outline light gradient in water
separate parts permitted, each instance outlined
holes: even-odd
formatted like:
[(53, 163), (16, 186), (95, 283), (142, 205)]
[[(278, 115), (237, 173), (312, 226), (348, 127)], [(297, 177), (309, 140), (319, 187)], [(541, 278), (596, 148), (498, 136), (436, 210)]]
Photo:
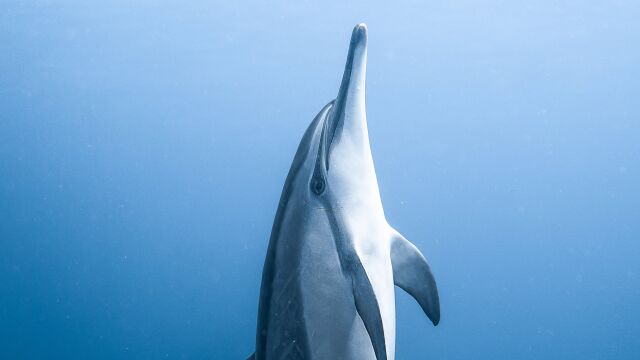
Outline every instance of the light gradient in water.
[(0, 6), (0, 359), (243, 359), (253, 351), (261, 270), (282, 184), (302, 133), (319, 109), (337, 94), (352, 25), (365, 21), (369, 28), (367, 111), (371, 144), (387, 219), (428, 256), (438, 282), (442, 311), (441, 324), (434, 328), (411, 297), (397, 291), (397, 359), (636, 359), (640, 357), (640, 191), (640, 22), (640, 3), (633, 1), (401, 1), (384, 5), (361, 1), (321, 2), (35, 1), (5, 1)]

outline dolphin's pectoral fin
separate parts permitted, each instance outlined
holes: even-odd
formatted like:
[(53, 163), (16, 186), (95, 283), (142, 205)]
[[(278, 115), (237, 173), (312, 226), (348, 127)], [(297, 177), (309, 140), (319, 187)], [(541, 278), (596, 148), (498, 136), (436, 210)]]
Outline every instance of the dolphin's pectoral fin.
[(386, 347), (383, 324), (378, 302), (371, 283), (362, 264), (357, 256), (354, 256), (355, 259), (352, 265), (352, 285), (356, 309), (364, 324), (370, 338), (377, 360), (387, 360)]
[(248, 360), (255, 360), (255, 353), (254, 353), (250, 355), (247, 359)]
[(440, 318), (440, 313), (439, 298), (435, 280), (428, 263), (420, 251), (410, 242), (395, 230), (391, 246), (391, 256), (394, 280), (395, 285), (401, 288), (414, 297), (433, 324), (438, 325)]

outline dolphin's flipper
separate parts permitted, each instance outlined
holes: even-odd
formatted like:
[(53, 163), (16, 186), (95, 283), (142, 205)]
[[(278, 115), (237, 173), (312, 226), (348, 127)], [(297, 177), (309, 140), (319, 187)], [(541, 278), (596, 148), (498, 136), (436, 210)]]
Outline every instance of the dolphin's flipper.
[(248, 360), (255, 360), (255, 353), (254, 353), (250, 355), (247, 359)]
[(391, 257), (393, 269), (394, 283), (415, 298), (434, 325), (438, 325), (440, 318), (440, 313), (439, 298), (435, 280), (428, 263), (420, 251), (410, 242), (395, 230), (391, 246)]
[(354, 256), (351, 272), (353, 292), (354, 296), (356, 309), (364, 324), (370, 338), (377, 360), (387, 360), (386, 347), (383, 324), (378, 302), (374, 291), (372, 285), (360, 260), (357, 256)]

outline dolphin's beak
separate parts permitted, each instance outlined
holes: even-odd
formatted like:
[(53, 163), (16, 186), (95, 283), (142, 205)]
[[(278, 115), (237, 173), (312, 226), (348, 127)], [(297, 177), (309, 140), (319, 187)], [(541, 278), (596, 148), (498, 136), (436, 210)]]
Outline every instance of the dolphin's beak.
[[(330, 117), (327, 122), (327, 140), (326, 138), (327, 151), (330, 152), (332, 146), (340, 137), (345, 135), (354, 137), (353, 141), (358, 141), (361, 136), (366, 135), (365, 89), (367, 50), (367, 29), (366, 24), (362, 23), (355, 26), (352, 33), (348, 55), (342, 80), (338, 95), (335, 101)], [(325, 159), (329, 160), (329, 153)]]
[(367, 47), (367, 29), (366, 24), (362, 23), (355, 26), (352, 33), (348, 55), (342, 80), (340, 89), (336, 101), (336, 106), (340, 107), (341, 102), (344, 106), (349, 99), (347, 98), (355, 96), (362, 99), (355, 99), (364, 101), (364, 89), (366, 73)]

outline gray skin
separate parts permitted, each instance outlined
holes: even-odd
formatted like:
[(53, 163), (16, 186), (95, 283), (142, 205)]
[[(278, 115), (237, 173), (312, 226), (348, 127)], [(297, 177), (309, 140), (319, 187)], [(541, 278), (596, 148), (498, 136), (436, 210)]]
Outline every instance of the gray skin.
[(367, 30), (365, 24), (358, 24), (353, 31), (347, 61), (338, 97), (324, 107), (312, 122), (303, 137), (286, 180), (274, 223), (264, 266), (259, 306), (255, 354), (249, 357), (257, 360), (336, 359), (365, 360), (393, 360), (395, 349), (395, 308), (394, 285), (404, 289), (416, 299), (432, 322), (437, 326), (440, 316), (438, 295), (434, 278), (424, 256), (386, 221), (381, 200), (369, 143), (365, 110), (365, 86), (367, 43)]

